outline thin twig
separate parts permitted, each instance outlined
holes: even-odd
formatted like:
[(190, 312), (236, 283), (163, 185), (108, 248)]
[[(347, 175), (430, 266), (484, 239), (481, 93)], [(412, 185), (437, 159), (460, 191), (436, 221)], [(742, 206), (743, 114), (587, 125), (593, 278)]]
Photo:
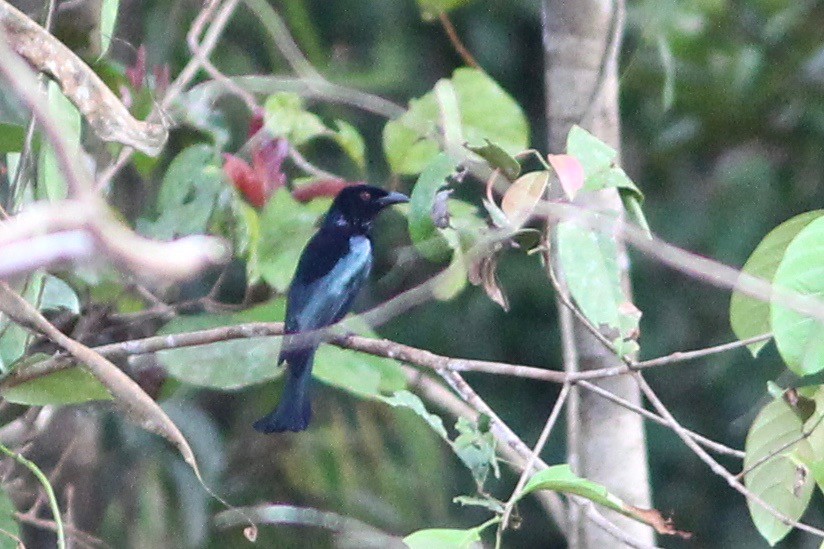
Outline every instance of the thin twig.
[[(162, 113), (169, 108), (196, 76), (201, 64), (199, 57), (193, 57), (169, 86), (164, 96), (149, 118), (157, 119), (162, 117)], [(204, 38), (200, 44), (200, 53), (207, 59), (216, 46), (234, 10), (232, 2), (226, 3), (216, 16), (206, 32)], [(120, 152), (116, 160), (98, 175), (96, 185), (97, 190), (106, 188), (117, 173), (127, 164), (134, 154), (134, 149), (125, 146)], [(199, 15), (195, 18), (194, 25), (204, 25), (210, 13), (202, 13), (212, 9), (208, 2)]]
[[(599, 386), (584, 380), (579, 380), (574, 384), (610, 400), (620, 406), (624, 407), (637, 413), (654, 422), (664, 426), (669, 426), (668, 422), (660, 416), (628, 401)], [(720, 454), (743, 459), (745, 454), (744, 452), (724, 445), (685, 428), (685, 430), (691, 438), (708, 449)]]
[(447, 13), (443, 11), (439, 11), (439, 20), (451, 43), (460, 57), (461, 57), (466, 65), (476, 69), (483, 70), (461, 40)]
[[(469, 385), (457, 372), (438, 372), (444, 379), (460, 396), (463, 400), (478, 412), (487, 415), (491, 420), (491, 429), (495, 436), (518, 453), (520, 458), (525, 461), (532, 455), (532, 451), (500, 418), (494, 411)], [(648, 548), (649, 546), (633, 539), (598, 512), (593, 506), (589, 506), (589, 501), (570, 494), (569, 499), (578, 505), (584, 505), (584, 513), (587, 518), (612, 535), (619, 541), (631, 547), (638, 548)], [(536, 464), (542, 468), (548, 468), (547, 464), (538, 458)]]
[(808, 438), (817, 427), (821, 424), (824, 419), (824, 413), (808, 428), (802, 428), (802, 432), (799, 436), (776, 449), (763, 456), (755, 462), (751, 464), (734, 476), (739, 480), (743, 480), (746, 475), (762, 465), (790, 448), (796, 444)]
[(531, 475), (537, 459), (546, 444), (547, 440), (555, 425), (569, 393), (571, 386), (570, 384), (564, 384), (556, 400), (554, 405), (536, 444), (510, 497), (505, 506), (501, 522), (498, 528), (498, 534), (499, 540), (503, 531), (507, 529), (510, 517), (516, 501)]
[[(197, 41), (207, 20), (211, 19), (213, 13), (220, 5), (220, 1), (214, 1), (209, 9), (203, 9), (187, 34), (187, 43), (190, 50), (206, 71), (213, 79), (226, 87), (232, 93), (241, 99), (246, 105), (250, 112), (254, 113), (257, 108), (257, 102), (254, 96), (236, 84), (214, 66), (206, 52)], [(228, 0), (219, 16), (223, 17), (225, 12), (230, 18), (240, 0)]]
[(314, 177), (323, 179), (342, 180), (342, 177), (322, 169), (309, 162), (296, 148), (290, 145), (289, 148), (289, 156), (296, 166), (308, 174)]
[(672, 415), (648, 384), (640, 372), (634, 372), (634, 376), (645, 396), (662, 417), (667, 421), (668, 425), (692, 452), (709, 467), (712, 472), (725, 479), (730, 487), (742, 494), (745, 498), (754, 502), (763, 508), (769, 513), (786, 525), (811, 533), (824, 539), (824, 531), (793, 519), (787, 516), (768, 503), (760, 496), (746, 488), (735, 476), (722, 466), (688, 435), (686, 431)]
[(678, 351), (665, 356), (660, 357), (637, 362), (633, 364), (633, 369), (643, 369), (693, 360), (725, 352), (769, 340), (773, 337), (773, 333), (767, 333), (745, 339), (691, 351)]

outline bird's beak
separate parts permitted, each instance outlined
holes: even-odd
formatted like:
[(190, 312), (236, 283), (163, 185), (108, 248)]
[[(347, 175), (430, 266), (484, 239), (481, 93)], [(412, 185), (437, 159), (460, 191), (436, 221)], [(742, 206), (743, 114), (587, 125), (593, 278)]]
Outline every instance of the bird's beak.
[(391, 192), (383, 197), (377, 200), (377, 203), (382, 207), (390, 206), (390, 205), (409, 202), (409, 197), (402, 193), (396, 192)]

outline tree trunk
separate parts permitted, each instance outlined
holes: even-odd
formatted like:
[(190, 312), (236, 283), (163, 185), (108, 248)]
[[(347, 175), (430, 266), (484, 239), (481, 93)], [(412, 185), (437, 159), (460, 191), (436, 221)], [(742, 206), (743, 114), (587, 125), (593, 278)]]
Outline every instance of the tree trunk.
[[(546, 113), (548, 125), (548, 144), (550, 153), (564, 153), (567, 134), (572, 124), (579, 124), (620, 152), (620, 135), (617, 56), (623, 24), (624, 0), (543, 0), (543, 37), (545, 60)], [(631, 504), (642, 507), (651, 507), (644, 426), (640, 416), (591, 393), (579, 392), (575, 387), (567, 409), (568, 441), (568, 460), (577, 474), (607, 486), (609, 490)], [(565, 366), (568, 370), (581, 370), (618, 366), (621, 362), (576, 321), (563, 306), (559, 306)], [(576, 514), (572, 505), (569, 536), (570, 547), (592, 549), (615, 546), (615, 539)], [(640, 404), (640, 390), (630, 377), (624, 376), (597, 381), (600, 386), (633, 403)], [(649, 527), (614, 513), (605, 513), (614, 523), (640, 542), (653, 543), (653, 532)], [(587, 198), (589, 208), (622, 210), (617, 192), (605, 192)], [(624, 279), (628, 287), (628, 273), (624, 271)]]

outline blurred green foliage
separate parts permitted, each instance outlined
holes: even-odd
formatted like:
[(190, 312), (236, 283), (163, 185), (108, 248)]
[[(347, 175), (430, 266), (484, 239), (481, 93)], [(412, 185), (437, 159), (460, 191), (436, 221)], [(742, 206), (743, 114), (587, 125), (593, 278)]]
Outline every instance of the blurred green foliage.
[[(621, 63), (623, 167), (646, 195), (645, 212), (653, 232), (676, 245), (741, 266), (760, 240), (781, 221), (822, 205), (824, 172), (824, 6), (810, 0), (630, 0)], [(339, 512), (400, 536), (425, 526), (474, 527), (488, 518), (488, 512), (451, 503), (454, 495), (475, 493), (475, 479), (417, 415), (322, 387), (315, 401), (317, 425), (299, 437), (260, 439), (249, 430), (250, 421), (272, 403), (272, 386), (226, 394), (182, 386), (165, 405), (192, 443), (212, 486), (235, 503), (284, 501)], [(184, 234), (211, 225), (232, 225), (249, 237), (243, 253), (251, 268), (234, 283), (261, 278), (282, 291), (290, 277), (286, 266), (266, 272), (266, 257), (287, 257), (269, 232), (286, 218), (305, 241), (323, 208), (301, 207), (276, 196), (260, 214), (244, 210), (232, 220), (211, 218), (213, 205), (237, 199), (228, 188), (220, 189), (216, 152), (197, 144), (207, 139), (231, 152), (243, 147), (248, 117), (239, 101), (222, 98), (215, 103), (205, 91), (184, 97), (189, 124), (173, 132), (168, 151), (157, 161), (141, 157), (121, 188), (124, 216), (151, 220), (151, 234)], [(335, 82), (383, 95), (405, 105), (462, 65), (439, 25), (423, 20), (415, 0), (285, 0), (273, 2), (314, 67)], [(469, 286), (453, 299), (424, 304), (375, 329), (380, 335), (441, 354), (558, 368), (561, 363), (553, 296), (537, 257), (506, 251), (500, 261), (500, 284), (509, 298), (509, 313), (488, 299), (480, 288)], [(108, 457), (99, 477), (109, 492), (123, 491), (125, 497), (110, 505), (100, 530), (104, 540), (122, 539), (135, 546), (241, 546), (240, 531), (217, 532), (209, 526), (211, 512), (218, 510), (173, 452), (149, 436), (107, 415), (102, 432)], [(740, 448), (757, 412), (767, 403), (766, 380), (794, 383), (771, 342), (755, 360), (742, 349), (691, 364), (649, 372), (650, 381), (678, 419), (705, 435)], [(459, 34), (484, 69), (517, 101), (530, 123), (532, 146), (545, 151), (539, 0), (476, 0), (449, 13)], [(752, 547), (762, 543), (742, 500), (662, 427), (648, 426), (655, 507), (673, 511), (679, 528), (693, 532), (703, 546)], [(642, 311), (640, 349), (645, 358), (732, 340), (727, 314), (730, 295), (634, 255), (635, 302)], [(311, 131), (334, 138), (309, 142), (306, 153), (318, 166), (384, 183), (390, 171), (383, 157), (384, 120), (353, 108), (312, 100)], [(146, 44), (149, 65), (169, 63), (175, 76), (189, 59), (184, 36), (195, 13), (190, 2), (143, 1), (117, 27), (135, 46)], [(226, 74), (283, 74), (289, 69), (266, 31), (249, 10), (240, 7), (212, 59)], [(534, 441), (558, 388), (533, 382), (466, 375), (482, 396), (530, 441)], [(362, 309), (432, 275), (432, 266), (416, 264), (389, 271), (399, 258), (383, 253), (376, 263), (376, 278), (360, 304)], [(560, 539), (529, 497), (522, 504), (523, 527), (506, 537), (510, 547), (559, 547)], [(170, 197), (162, 176), (177, 169), (187, 173), (186, 158), (196, 154), (214, 159), (213, 171), (197, 179), (210, 182), (210, 193)], [(313, 529), (263, 527), (260, 546), (331, 545), (328, 533)], [(194, 211), (174, 217), (144, 206), (163, 196)], [(543, 457), (550, 462), (564, 462), (562, 428), (557, 428)], [(503, 499), (514, 478), (504, 469), (502, 480), (488, 479), (485, 489)], [(379, 239), (380, 252), (402, 239), (395, 219), (382, 220), (389, 234)], [(22, 132), (2, 132), (1, 149), (18, 150)], [(805, 518), (820, 525), (824, 520), (819, 493)], [(115, 41), (111, 50), (126, 64), (132, 61), (133, 49)], [(475, 190), (458, 188), (456, 198), (477, 203)], [(791, 533), (782, 546), (801, 547), (805, 542), (799, 533)], [(206, 292), (203, 282), (186, 291)]]

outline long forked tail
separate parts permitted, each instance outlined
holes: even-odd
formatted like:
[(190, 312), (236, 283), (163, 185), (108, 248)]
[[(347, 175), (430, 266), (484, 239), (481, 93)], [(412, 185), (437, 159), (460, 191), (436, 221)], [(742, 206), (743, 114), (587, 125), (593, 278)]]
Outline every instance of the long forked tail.
[(286, 382), (280, 401), (275, 410), (256, 421), (253, 425), (254, 429), (263, 433), (274, 433), (288, 431), (297, 432), (305, 430), (308, 426), (312, 416), (310, 395), (311, 371), (315, 348), (293, 350), (283, 353), (280, 358), (287, 362)]

